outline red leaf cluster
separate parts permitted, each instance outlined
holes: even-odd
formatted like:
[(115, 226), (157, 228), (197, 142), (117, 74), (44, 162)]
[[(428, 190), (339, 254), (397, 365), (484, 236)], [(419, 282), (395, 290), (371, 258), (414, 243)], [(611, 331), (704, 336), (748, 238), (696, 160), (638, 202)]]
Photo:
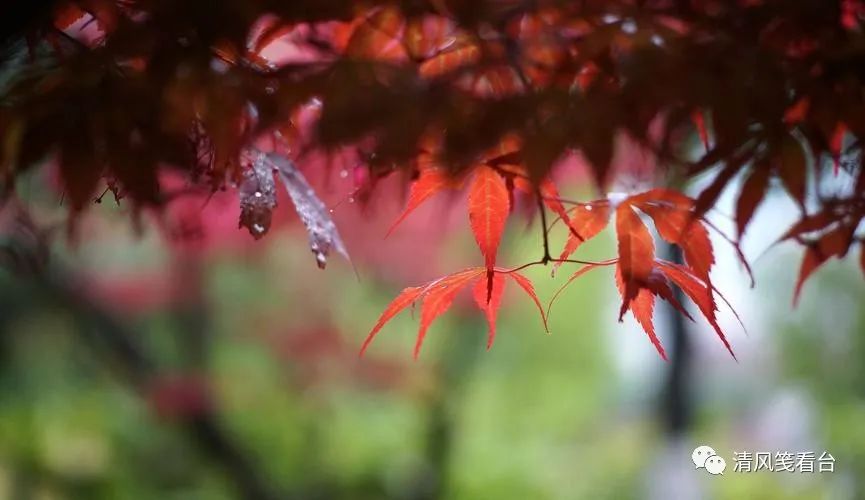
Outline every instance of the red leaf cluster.
[[(268, 181), (247, 156), (264, 141), (273, 141), (276, 152), (300, 167), (309, 156), (348, 149), (365, 153), (364, 177), (371, 182), (398, 169), (415, 169), (404, 217), (436, 193), (466, 185), (470, 226), (482, 255), (485, 314), (492, 314), (498, 291), (498, 251), (516, 190), (527, 193), (568, 225), (569, 238), (558, 259), (551, 257), (544, 223), (544, 253), (539, 263), (560, 265), (615, 217), (618, 255), (614, 262), (622, 300), (621, 314), (632, 312), (661, 352), (650, 320), (656, 296), (670, 301), (670, 287), (680, 287), (723, 338), (714, 316), (716, 294), (709, 275), (715, 260), (704, 215), (736, 178), (744, 179), (737, 201), (734, 251), (772, 184), (781, 185), (800, 208), (801, 218), (782, 239), (799, 241), (806, 249), (796, 291), (827, 259), (844, 257), (863, 238), (857, 231), (865, 215), (865, 175), (860, 144), (865, 137), (865, 76), (862, 71), (865, 8), (861, 0), (735, 1), (441, 2), (310, 2), (65, 0), (47, 8), (16, 8), (27, 15), (18, 29), (4, 30), (2, 41), (27, 40), (32, 63), (0, 77), (0, 170), (4, 195), (13, 196), (16, 178), (47, 159), (57, 162), (64, 198), (74, 216), (88, 207), (103, 185), (135, 208), (164, 206), (170, 197), (157, 182), (166, 170), (179, 171), (192, 184), (214, 190), (237, 186), (244, 193), (241, 224), (256, 234), (267, 226), (274, 199), (254, 197)], [(694, 201), (670, 189), (568, 205), (548, 179), (559, 158), (577, 153), (586, 159), (599, 186), (606, 191), (616, 142), (622, 136), (640, 146), (669, 177), (681, 182), (717, 169), (713, 182)], [(281, 176), (310, 235), (310, 243), (321, 266), (329, 249), (343, 251), (340, 238), (317, 195), (308, 192), (299, 167)], [(680, 267), (657, 259), (648, 220), (663, 240), (680, 248), (686, 264)], [(424, 289), (430, 305), (426, 325), (446, 308), (453, 296)], [(829, 174), (849, 181), (850, 189), (824, 196), (816, 182)], [(687, 139), (701, 142), (697, 159)]]

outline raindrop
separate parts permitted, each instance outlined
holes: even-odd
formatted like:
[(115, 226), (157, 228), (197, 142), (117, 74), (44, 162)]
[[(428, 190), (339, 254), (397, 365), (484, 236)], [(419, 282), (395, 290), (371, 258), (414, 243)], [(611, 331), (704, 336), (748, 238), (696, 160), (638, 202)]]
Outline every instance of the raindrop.
[(320, 269), (324, 269), (326, 266), (327, 262), (327, 258), (325, 254), (319, 251), (314, 251), (317, 264)]
[(625, 33), (633, 35), (637, 32), (637, 25), (635, 21), (631, 19), (627, 19), (629, 20), (624, 21), (621, 26), (621, 30)]
[(222, 60), (214, 57), (211, 61), (210, 67), (213, 72), (221, 74), (225, 74), (228, 70), (229, 66), (226, 62)]
[(339, 174), (340, 178), (346, 179), (349, 175), (349, 173), (347, 169), (342, 169)]

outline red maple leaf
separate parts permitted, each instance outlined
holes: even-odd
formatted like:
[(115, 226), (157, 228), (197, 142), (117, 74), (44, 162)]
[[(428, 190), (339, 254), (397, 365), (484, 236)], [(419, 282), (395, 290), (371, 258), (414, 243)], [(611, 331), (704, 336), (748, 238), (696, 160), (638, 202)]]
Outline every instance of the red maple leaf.
[(400, 312), (417, 301), (421, 301), (421, 319), (413, 355), (418, 357), (427, 331), (436, 318), (448, 310), (459, 292), (470, 284), (474, 284), (473, 289), (474, 301), (485, 315), (489, 324), (487, 348), (491, 348), (495, 337), (495, 323), (505, 283), (505, 278), (509, 277), (521, 287), (536, 305), (546, 328), (546, 317), (531, 283), (528, 279), (516, 272), (502, 269), (494, 269), (491, 281), (492, 285), (488, 292), (487, 268), (476, 267), (466, 269), (430, 282), (418, 287), (409, 287), (403, 290), (386, 308), (364, 342), (360, 352), (361, 357), (384, 325)]

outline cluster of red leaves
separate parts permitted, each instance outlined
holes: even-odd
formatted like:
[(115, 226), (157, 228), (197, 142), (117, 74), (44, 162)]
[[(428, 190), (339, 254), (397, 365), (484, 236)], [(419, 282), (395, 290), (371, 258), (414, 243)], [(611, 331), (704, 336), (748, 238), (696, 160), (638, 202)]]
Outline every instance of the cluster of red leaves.
[[(273, 174), (254, 153), (265, 140), (280, 143), (265, 165), (280, 165), (279, 174), (310, 234), (310, 244), (321, 265), (329, 248), (342, 249), (338, 233), (299, 169), (307, 152), (349, 147), (366, 153), (369, 183), (399, 168), (415, 168), (418, 177), (411, 189), (406, 214), (435, 193), (468, 184), (469, 222), (485, 261), (480, 274), (454, 284), (485, 283), (484, 311), (494, 320), (498, 275), (510, 274), (496, 267), (496, 255), (515, 190), (528, 192), (568, 224), (571, 235), (560, 260), (600, 231), (615, 213), (619, 255), (614, 261), (625, 314), (629, 309), (655, 341), (650, 319), (655, 295), (669, 301), (671, 284), (684, 290), (716, 330), (714, 292), (709, 273), (714, 261), (703, 216), (733, 179), (745, 177), (736, 210), (737, 243), (773, 181), (778, 180), (801, 208), (802, 218), (784, 237), (807, 245), (797, 290), (822, 262), (845, 255), (861, 238), (856, 232), (865, 214), (865, 177), (859, 142), (865, 135), (863, 1), (855, 0), (632, 1), (540, 2), (501, 1), (321, 2), (167, 0), (66, 0), (54, 2), (26, 27), (35, 60), (48, 51), (48, 58), (11, 80), (0, 108), (0, 168), (7, 193), (18, 174), (55, 154), (65, 197), (76, 214), (91, 202), (101, 183), (136, 207), (165, 203), (159, 171), (171, 167), (211, 190), (236, 185), (244, 192), (242, 224), (257, 236), (265, 231), (276, 201), (270, 197)], [(586, 159), (598, 184), (606, 191), (615, 141), (628, 136), (679, 181), (690, 179), (720, 165), (715, 181), (693, 201), (668, 190), (577, 205), (568, 212), (547, 177), (559, 158), (576, 152)], [(852, 178), (852, 190), (811, 205), (817, 178), (832, 173)], [(431, 304), (420, 332), (453, 300), (434, 283), (406, 295)], [(651, 219), (660, 236), (683, 250), (684, 267), (658, 260), (644, 219)], [(696, 161), (685, 151), (694, 130), (707, 151)], [(552, 261), (545, 240), (543, 263)]]
[[(576, 204), (570, 209), (565, 208), (552, 183), (545, 181), (537, 194), (568, 225), (569, 235), (561, 256), (553, 261), (556, 267), (570, 261), (569, 257), (586, 241), (595, 237), (608, 225), (614, 213), (619, 257), (602, 262), (587, 263), (570, 277), (558, 293), (583, 274), (598, 267), (615, 266), (615, 280), (622, 299), (619, 321), (629, 310), (644, 330), (662, 358), (666, 359), (666, 353), (655, 332), (653, 321), (655, 296), (665, 300), (687, 318), (694, 320), (673, 293), (673, 285), (679, 288), (696, 306), (731, 354), (735, 355), (717, 320), (716, 290), (711, 280), (710, 272), (715, 260), (707, 226), (712, 227), (696, 210), (696, 201), (672, 190), (656, 189), (630, 196), (614, 194), (605, 199)], [(524, 183), (512, 181), (511, 172), (520, 171), (514, 167), (501, 170), (483, 163), (475, 168), (469, 190), (468, 210), (473, 233), (486, 262), (486, 268), (470, 268), (417, 287), (405, 288), (387, 307), (368, 336), (361, 350), (362, 355), (383, 326), (402, 310), (418, 301), (422, 303), (419, 329), (414, 351), (417, 358), (428, 328), (435, 319), (448, 309), (461, 289), (471, 284), (474, 300), (489, 322), (488, 349), (492, 346), (495, 336), (495, 322), (507, 276), (517, 282), (535, 302), (546, 328), (546, 317), (530, 281), (517, 271), (530, 265), (548, 263), (550, 257), (513, 269), (495, 268), (495, 255), (510, 208), (513, 187)], [(411, 188), (407, 211), (397, 222), (429, 196), (453, 184), (449, 178), (437, 179), (432, 166), (428, 166)], [(653, 238), (641, 215), (651, 219), (660, 237), (680, 249), (684, 257), (684, 265), (657, 258)]]
[[(655, 333), (652, 318), (656, 296), (667, 301), (688, 319), (693, 319), (673, 293), (671, 284), (675, 285), (694, 303), (733, 357), (733, 350), (717, 322), (716, 290), (711, 280), (710, 272), (715, 262), (714, 254), (707, 226), (713, 227), (696, 212), (694, 200), (672, 190), (656, 189), (627, 197), (620, 196), (579, 205), (571, 210), (572, 218), (571, 223), (579, 233), (570, 235), (559, 262), (572, 254), (587, 239), (592, 238), (607, 226), (611, 213), (615, 213), (618, 248), (618, 258), (599, 264), (588, 264), (572, 275), (565, 287), (586, 272), (602, 265), (616, 265), (615, 280), (622, 299), (620, 320), (629, 309), (662, 357), (666, 359), (665, 351)], [(679, 248), (684, 258), (684, 265), (657, 258), (653, 238), (640, 216), (641, 214), (651, 219), (658, 234), (666, 242)], [(747, 267), (747, 263), (742, 257), (742, 263)]]

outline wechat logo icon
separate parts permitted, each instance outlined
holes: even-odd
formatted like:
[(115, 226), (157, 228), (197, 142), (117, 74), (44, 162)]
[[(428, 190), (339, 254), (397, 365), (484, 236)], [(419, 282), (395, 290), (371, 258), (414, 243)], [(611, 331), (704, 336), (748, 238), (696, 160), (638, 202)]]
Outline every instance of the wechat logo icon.
[(724, 459), (718, 455), (712, 447), (704, 445), (701, 445), (694, 449), (692, 456), (692, 460), (697, 469), (703, 468), (712, 475), (722, 475), (726, 467), (726, 463)]

